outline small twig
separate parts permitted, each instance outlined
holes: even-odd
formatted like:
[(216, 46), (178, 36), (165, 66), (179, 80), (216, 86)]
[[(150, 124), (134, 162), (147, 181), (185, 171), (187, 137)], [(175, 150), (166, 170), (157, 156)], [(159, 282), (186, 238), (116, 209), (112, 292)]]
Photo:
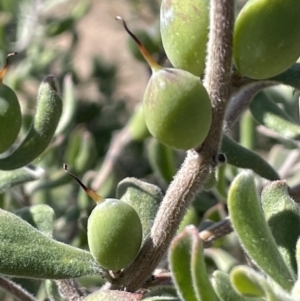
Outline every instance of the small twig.
[(108, 178), (115, 166), (117, 161), (120, 157), (120, 155), (124, 149), (129, 143), (133, 141), (133, 140), (128, 129), (128, 127), (125, 127), (117, 133), (114, 136), (110, 146), (108, 152), (107, 152), (100, 170), (97, 176), (91, 185), (92, 189), (97, 190), (98, 190), (105, 181)]
[(280, 83), (269, 81), (255, 81), (244, 86), (232, 96), (226, 112), (225, 122), (224, 126), (224, 130), (227, 131), (231, 129), (240, 118), (243, 112), (246, 110), (252, 99), (259, 91), (265, 88), (273, 86)]
[(292, 187), (291, 187), (288, 189), (289, 195), (293, 198), (296, 203), (300, 203), (300, 184), (297, 185)]
[(226, 218), (217, 223), (214, 224), (208, 228), (204, 230), (199, 233), (199, 237), (202, 239), (204, 248), (208, 248), (212, 246), (213, 242), (223, 237), (228, 234), (229, 234), (234, 231), (233, 230), (229, 217), (226, 217)]
[(162, 202), (154, 221), (150, 236), (144, 243), (138, 256), (132, 265), (125, 269), (123, 273), (113, 284), (106, 286), (111, 289), (124, 288), (129, 291), (134, 291), (140, 287), (149, 277), (167, 250), (171, 241), (175, 234), (179, 224), (193, 198), (201, 189), (203, 184), (211, 170), (215, 165), (214, 159), (219, 150), (220, 140), (221, 142), (223, 123), (226, 107), (230, 97), (232, 44), (232, 33), (234, 18), (234, 0), (211, 0), (211, 17), (210, 36), (206, 75), (205, 80), (205, 86), (211, 98), (213, 111), (212, 125), (209, 133), (204, 143), (195, 150), (191, 150), (187, 152), (187, 156), (181, 168), (170, 185)]
[(58, 288), (58, 290), (62, 298), (67, 301), (80, 301), (84, 299), (88, 294), (85, 288), (81, 287), (78, 282), (74, 279), (66, 279), (62, 280), (55, 280), (55, 282)]
[(14, 296), (14, 298), (20, 301), (39, 301), (34, 297), (30, 294), (30, 293), (25, 290), (19, 285), (12, 281), (2, 276), (0, 276), (0, 288), (5, 291), (9, 293)]
[(286, 179), (291, 173), (292, 168), (297, 162), (299, 158), (299, 150), (297, 149), (290, 151), (285, 160), (278, 171), (278, 173), (281, 179)]

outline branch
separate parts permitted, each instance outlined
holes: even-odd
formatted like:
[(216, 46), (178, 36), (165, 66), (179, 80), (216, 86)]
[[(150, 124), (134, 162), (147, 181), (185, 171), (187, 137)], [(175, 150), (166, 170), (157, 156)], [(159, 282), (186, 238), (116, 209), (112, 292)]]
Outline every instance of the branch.
[(63, 280), (56, 280), (55, 282), (58, 288), (58, 290), (61, 296), (64, 300), (71, 301), (80, 301), (82, 300), (88, 295), (86, 290), (82, 287), (79, 284), (75, 279), (65, 279)]
[(203, 184), (210, 172), (216, 164), (214, 159), (219, 150), (219, 147), (222, 136), (222, 129), (225, 112), (230, 96), (232, 44), (232, 34), (234, 18), (234, 0), (211, 0), (211, 11), (210, 38), (208, 46), (208, 55), (206, 73), (204, 83), (212, 101), (213, 115), (211, 129), (204, 143), (196, 149), (188, 151), (186, 159), (168, 189), (159, 209), (152, 228), (150, 236), (144, 243), (138, 256), (133, 264), (124, 270), (123, 274), (112, 284), (104, 287), (111, 289), (119, 289), (122, 287), (129, 291), (135, 291), (147, 280), (166, 252), (186, 211), (195, 196), (201, 189)]
[(37, 299), (33, 297), (30, 293), (25, 290), (19, 285), (12, 281), (2, 276), (0, 276), (0, 288), (9, 293), (17, 300), (22, 301), (37, 301)]
[(248, 107), (253, 97), (261, 90), (265, 88), (273, 86), (280, 83), (268, 80), (266, 81), (256, 81), (248, 83), (240, 88), (240, 90), (236, 92), (231, 99), (226, 114), (224, 127), (224, 131), (226, 132), (231, 129), (232, 129), (235, 124), (240, 118), (242, 114)]

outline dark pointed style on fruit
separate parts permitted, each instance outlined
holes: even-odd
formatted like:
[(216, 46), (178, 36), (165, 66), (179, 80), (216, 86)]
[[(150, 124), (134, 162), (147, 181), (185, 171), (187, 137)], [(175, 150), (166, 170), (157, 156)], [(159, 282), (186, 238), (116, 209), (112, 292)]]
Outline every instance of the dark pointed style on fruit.
[(186, 71), (173, 68), (164, 68), (157, 64), (139, 40), (128, 28), (124, 20), (119, 16), (115, 18), (122, 22), (125, 29), (138, 45), (140, 51), (152, 70), (152, 74), (145, 92), (143, 100), (143, 107), (146, 124), (150, 133), (160, 142), (173, 148), (187, 150), (201, 144), (207, 136), (211, 124), (212, 112), (210, 99), (207, 92), (201, 82), (200, 78)]
[(96, 193), (96, 192), (92, 190), (83, 184), (79, 178), (70, 172), (69, 172), (67, 164), (63, 164), (63, 168), (67, 173), (67, 174), (75, 179), (84, 190), (87, 194), (89, 196), (98, 204), (104, 201), (104, 198)]
[(137, 37), (131, 32), (127, 26), (126, 22), (124, 21), (122, 17), (118, 16), (117, 15), (115, 19), (122, 22), (124, 27), (126, 31), (132, 38), (137, 44), (141, 53), (151, 68), (153, 73), (156, 70), (162, 69), (162, 67), (158, 64), (156, 62), (149, 54), (147, 50)]
[(1, 71), (0, 72), (0, 84), (2, 84), (3, 83), (3, 79), (5, 75), (8, 68), (9, 63), (8, 61), (10, 56), (13, 56), (17, 54), (17, 52), (12, 52), (14, 53), (9, 53), (6, 58), (5, 63)]
[(78, 177), (69, 172), (67, 164), (64, 164), (63, 167), (66, 172), (78, 182), (85, 191), (97, 204), (91, 213), (88, 219), (88, 223), (87, 232), (89, 249), (95, 259), (103, 269), (118, 271), (129, 265), (135, 258), (139, 251), (142, 241), (143, 232), (140, 217), (132, 206), (122, 200), (109, 198), (105, 199), (92, 190), (88, 188), (80, 181)]

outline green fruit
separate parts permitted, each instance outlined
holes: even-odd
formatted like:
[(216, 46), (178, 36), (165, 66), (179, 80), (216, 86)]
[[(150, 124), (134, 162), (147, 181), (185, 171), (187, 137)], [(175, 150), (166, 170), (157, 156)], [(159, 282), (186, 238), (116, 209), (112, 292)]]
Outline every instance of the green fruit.
[(174, 67), (186, 70), (197, 76), (202, 76), (205, 67), (206, 47), (208, 41), (209, 23), (209, 0), (163, 0), (161, 4), (160, 19), (160, 27), (163, 45), (168, 58)]
[(8, 58), (16, 53), (11, 53), (7, 55), (6, 61), (4, 66), (0, 72), (0, 153), (2, 153), (8, 149), (15, 141), (17, 137), (21, 127), (22, 123), (22, 118), (21, 111), (18, 99), (14, 91), (10, 88), (2, 83), (3, 79), (8, 67)]
[(210, 128), (212, 115), (210, 98), (199, 78), (184, 70), (167, 68), (163, 69), (152, 70), (153, 72), (144, 95), (143, 102), (143, 106), (145, 121), (150, 133), (161, 142), (173, 148), (187, 150), (196, 146), (202, 143), (206, 137)]
[(163, 68), (155, 62), (138, 38), (129, 30), (125, 22), (120, 16), (116, 18), (122, 21), (125, 29), (128, 33), (135, 41), (139, 47), (139, 49), (152, 70), (152, 74), (145, 92), (143, 100), (143, 108), (146, 124), (150, 133), (160, 142), (173, 148), (186, 150), (195, 147), (203, 142), (207, 135), (210, 128), (212, 116), (211, 104), (210, 99), (206, 90), (202, 84), (200, 78), (184, 70), (168, 68)]
[(106, 269), (116, 271), (120, 270), (129, 265), (134, 260), (138, 253), (142, 242), (142, 227), (140, 219), (134, 208), (121, 200), (113, 199), (106, 199), (105, 201), (97, 205), (91, 214), (88, 220), (88, 242), (91, 253), (100, 266)]
[(233, 56), (235, 65), (241, 75), (256, 79), (264, 79), (272, 77), (288, 69), (291, 65), (295, 63), (300, 55), (300, 0), (249, 0), (239, 14), (235, 23), (233, 43)]

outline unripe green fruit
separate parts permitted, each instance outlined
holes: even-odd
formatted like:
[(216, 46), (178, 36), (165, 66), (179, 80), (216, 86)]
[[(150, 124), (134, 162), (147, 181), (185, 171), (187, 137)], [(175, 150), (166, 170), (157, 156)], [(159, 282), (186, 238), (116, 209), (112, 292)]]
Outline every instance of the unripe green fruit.
[(161, 4), (160, 19), (160, 27), (163, 45), (168, 58), (174, 67), (186, 70), (197, 76), (202, 76), (205, 67), (206, 47), (208, 40), (209, 16), (209, 0), (163, 0)]
[(120, 200), (114, 199), (106, 199), (105, 201), (97, 205), (91, 214), (88, 220), (88, 242), (91, 253), (100, 266), (106, 269), (116, 271), (123, 269), (127, 266), (134, 260), (138, 253), (142, 242), (142, 227), (140, 219), (135, 210), (128, 204)]
[(233, 43), (233, 55), (235, 65), (241, 75), (256, 79), (264, 79), (272, 77), (288, 69), (291, 65), (295, 63), (300, 55), (300, 0), (249, 0), (239, 14), (235, 23)]
[(155, 62), (139, 39), (129, 30), (124, 20), (119, 16), (115, 18), (122, 21), (125, 29), (137, 44), (141, 53), (149, 65), (152, 71), (152, 75), (148, 83), (143, 100), (143, 108), (146, 124), (150, 133), (162, 143), (167, 145), (173, 148), (186, 150), (195, 147), (203, 142), (207, 135), (210, 128), (212, 116), (212, 112), (210, 99), (206, 90), (202, 84), (200, 78), (185, 70), (168, 68), (163, 68)]
[(22, 117), (19, 102), (15, 93), (12, 89), (7, 86), (3, 84), (0, 84), (0, 154), (6, 150), (13, 144), (17, 137), (21, 127), (22, 121)]
[(145, 92), (143, 102), (143, 106), (145, 121), (150, 133), (161, 142), (173, 148), (186, 150), (194, 147), (202, 143), (206, 137), (210, 128), (212, 115), (211, 104), (210, 99), (206, 90), (202, 84), (199, 78), (184, 70), (168, 68), (164, 69), (160, 69), (154, 70)]

